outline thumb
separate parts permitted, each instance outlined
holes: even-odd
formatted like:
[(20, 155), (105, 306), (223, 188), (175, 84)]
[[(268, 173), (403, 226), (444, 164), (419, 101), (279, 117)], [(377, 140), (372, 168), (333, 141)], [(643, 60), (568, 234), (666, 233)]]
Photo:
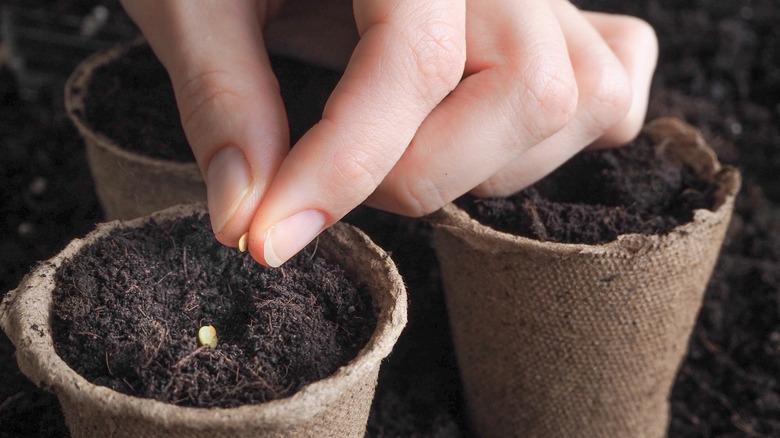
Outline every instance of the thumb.
[(258, 2), (248, 1), (220, 2), (162, 2), (150, 0), (128, 0), (122, 4), (145, 35), (155, 53), (167, 70), (174, 88), (184, 130), (207, 186), (208, 205), (213, 229), (218, 240), (228, 246), (236, 246), (241, 235), (246, 232), (269, 183), (289, 150), (289, 137), (285, 113), (278, 85), (264, 47), (261, 28), (265, 11), (258, 8)]

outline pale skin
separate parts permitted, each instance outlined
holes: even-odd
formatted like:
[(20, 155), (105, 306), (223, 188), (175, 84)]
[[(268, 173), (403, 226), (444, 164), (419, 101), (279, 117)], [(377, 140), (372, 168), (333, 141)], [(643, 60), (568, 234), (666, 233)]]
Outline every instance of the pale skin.
[[(658, 48), (655, 33), (647, 23), (632, 17), (581, 11), (565, 0), (158, 0), (122, 0), (123, 6), (139, 26), (171, 77), (186, 134), (207, 185), (209, 210), (216, 239), (228, 246), (245, 246), (260, 264), (279, 266), (360, 203), (411, 217), (426, 215), (467, 192), (480, 196), (505, 196), (531, 185), (586, 147), (611, 147), (624, 144), (637, 135), (644, 120)], [(290, 151), (286, 115), (268, 57), (269, 50), (345, 71), (324, 110), (322, 118)]]

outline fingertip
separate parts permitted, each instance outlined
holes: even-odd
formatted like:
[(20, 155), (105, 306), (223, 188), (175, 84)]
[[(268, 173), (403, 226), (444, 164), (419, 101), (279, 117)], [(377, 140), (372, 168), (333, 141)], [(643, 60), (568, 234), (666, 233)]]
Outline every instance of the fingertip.
[(658, 58), (658, 39), (655, 31), (650, 24), (639, 18), (629, 16), (590, 12), (583, 12), (586, 17), (606, 41), (625, 69), (629, 79), (632, 97), (628, 111), (624, 118), (589, 147), (592, 148), (612, 148), (625, 145), (637, 137), (645, 121), (652, 81)]
[(316, 238), (325, 228), (327, 221), (325, 214), (319, 210), (309, 209), (295, 214), (271, 226), (264, 235), (263, 248), (263, 256), (265, 261), (269, 266), (278, 267), (297, 254)]
[(324, 212), (314, 209), (308, 209), (300, 212), (281, 220), (264, 230), (258, 227), (253, 227), (248, 234), (246, 240), (246, 246), (253, 258), (260, 263), (266, 266), (275, 268), (281, 266), (297, 254), (318, 237), (330, 222)]
[(212, 229), (217, 240), (227, 246), (241, 248), (243, 239), (245, 246), (248, 246), (248, 232), (258, 207), (265, 194), (269, 179), (253, 173), (259, 171), (258, 166), (252, 166), (249, 159), (238, 147), (228, 146), (218, 151), (209, 162), (206, 173), (207, 197), (207, 203)]
[[(237, 204), (236, 208), (231, 211), (230, 214), (224, 214), (227, 219), (223, 226), (219, 230), (213, 225), (217, 222), (211, 218), (212, 228), (216, 239), (225, 246), (240, 248), (240, 240), (244, 239), (248, 250), (253, 237), (250, 231), (252, 222), (265, 192), (265, 186), (261, 181), (256, 184), (252, 185)], [(213, 214), (209, 207), (209, 216)]]
[(251, 189), (252, 179), (251, 170), (245, 156), (241, 150), (234, 146), (227, 146), (216, 152), (208, 163), (206, 172), (207, 200), (211, 223), (215, 234), (222, 233), (247, 193)]

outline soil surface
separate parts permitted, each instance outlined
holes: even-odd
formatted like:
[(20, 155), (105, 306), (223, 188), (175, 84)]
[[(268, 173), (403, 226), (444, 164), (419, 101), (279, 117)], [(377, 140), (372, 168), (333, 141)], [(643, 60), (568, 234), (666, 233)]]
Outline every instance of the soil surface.
[(84, 117), (89, 126), (96, 131), (117, 142), (120, 147), (147, 156), (181, 162), (194, 161), (194, 157), (189, 147), (180, 122), (172, 85), (164, 68), (156, 59), (148, 45), (130, 49), (120, 59), (95, 69), (92, 80), (84, 91), (85, 111)]
[[(258, 265), (250, 255), (222, 245), (215, 240), (207, 216), (202, 215), (114, 231), (108, 237), (87, 247), (57, 270), (54, 306), (53, 335), (57, 352), (70, 366), (89, 381), (123, 393), (185, 406), (229, 408), (287, 397), (306, 384), (327, 377), (355, 357), (377, 327), (371, 295), (346, 278), (344, 270), (318, 255), (314, 243), (279, 270)], [(215, 349), (199, 345), (198, 330), (203, 325), (215, 326), (220, 341)]]
[[(173, 90), (166, 71), (147, 44), (128, 49), (127, 53), (116, 61), (95, 69), (93, 79), (85, 92), (85, 120), (95, 130), (114, 140), (120, 147), (146, 156), (180, 162), (195, 161), (190, 149), (180, 121)], [(273, 70), (280, 79), (280, 91), (288, 112), (297, 116), (289, 120), (290, 138), (294, 142), (319, 119), (326, 100), (341, 75), (336, 72), (316, 67), (289, 58), (273, 56), (271, 60)]]
[[(652, 90), (649, 117), (678, 116), (699, 128), (724, 163), (739, 166), (745, 179), (727, 239), (710, 285), (685, 359), (673, 389), (670, 437), (780, 437), (780, 200), (780, 106), (774, 96), (780, 87), (780, 5), (774, 0), (741, 0), (723, 3), (707, 0), (649, 0), (631, 3), (617, 0), (580, 0), (575, 3), (586, 8), (637, 15), (651, 22), (659, 36), (661, 55)], [(0, 148), (0, 194), (4, 215), (0, 216), (0, 294), (16, 286), (30, 266), (57, 253), (71, 238), (85, 234), (101, 216), (91, 185), (80, 140), (63, 115), (59, 88), (43, 89), (33, 100), (20, 100), (12, 74), (0, 69)], [(409, 324), (382, 370), (367, 437), (470, 437), (462, 409), (462, 399), (435, 257), (429, 245), (430, 227), (423, 221), (408, 219), (361, 208), (349, 216), (391, 253), (410, 289)], [(34, 387), (18, 370), (9, 341), (0, 334), (0, 437), (62, 437), (68, 435), (55, 397)], [(291, 110), (291, 120), (304, 120)]]
[(544, 241), (572, 243), (598, 244), (612, 241), (622, 234), (665, 234), (676, 226), (691, 221), (695, 209), (714, 209), (716, 186), (697, 176), (691, 167), (656, 153), (654, 146), (646, 136), (640, 136), (637, 140), (620, 149), (582, 152), (536, 184), (507, 198), (478, 198), (468, 195), (455, 202), (480, 222), (495, 229)]

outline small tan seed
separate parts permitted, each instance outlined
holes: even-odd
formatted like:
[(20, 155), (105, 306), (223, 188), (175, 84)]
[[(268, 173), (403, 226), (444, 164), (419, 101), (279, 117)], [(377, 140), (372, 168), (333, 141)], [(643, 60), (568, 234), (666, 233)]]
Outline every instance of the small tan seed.
[(239, 239), (238, 244), (238, 248), (240, 252), (245, 252), (247, 249), (247, 245), (248, 233), (243, 233)]
[(211, 325), (203, 326), (199, 329), (198, 334), (198, 338), (202, 346), (207, 346), (213, 349), (216, 348), (218, 340), (216, 329)]

